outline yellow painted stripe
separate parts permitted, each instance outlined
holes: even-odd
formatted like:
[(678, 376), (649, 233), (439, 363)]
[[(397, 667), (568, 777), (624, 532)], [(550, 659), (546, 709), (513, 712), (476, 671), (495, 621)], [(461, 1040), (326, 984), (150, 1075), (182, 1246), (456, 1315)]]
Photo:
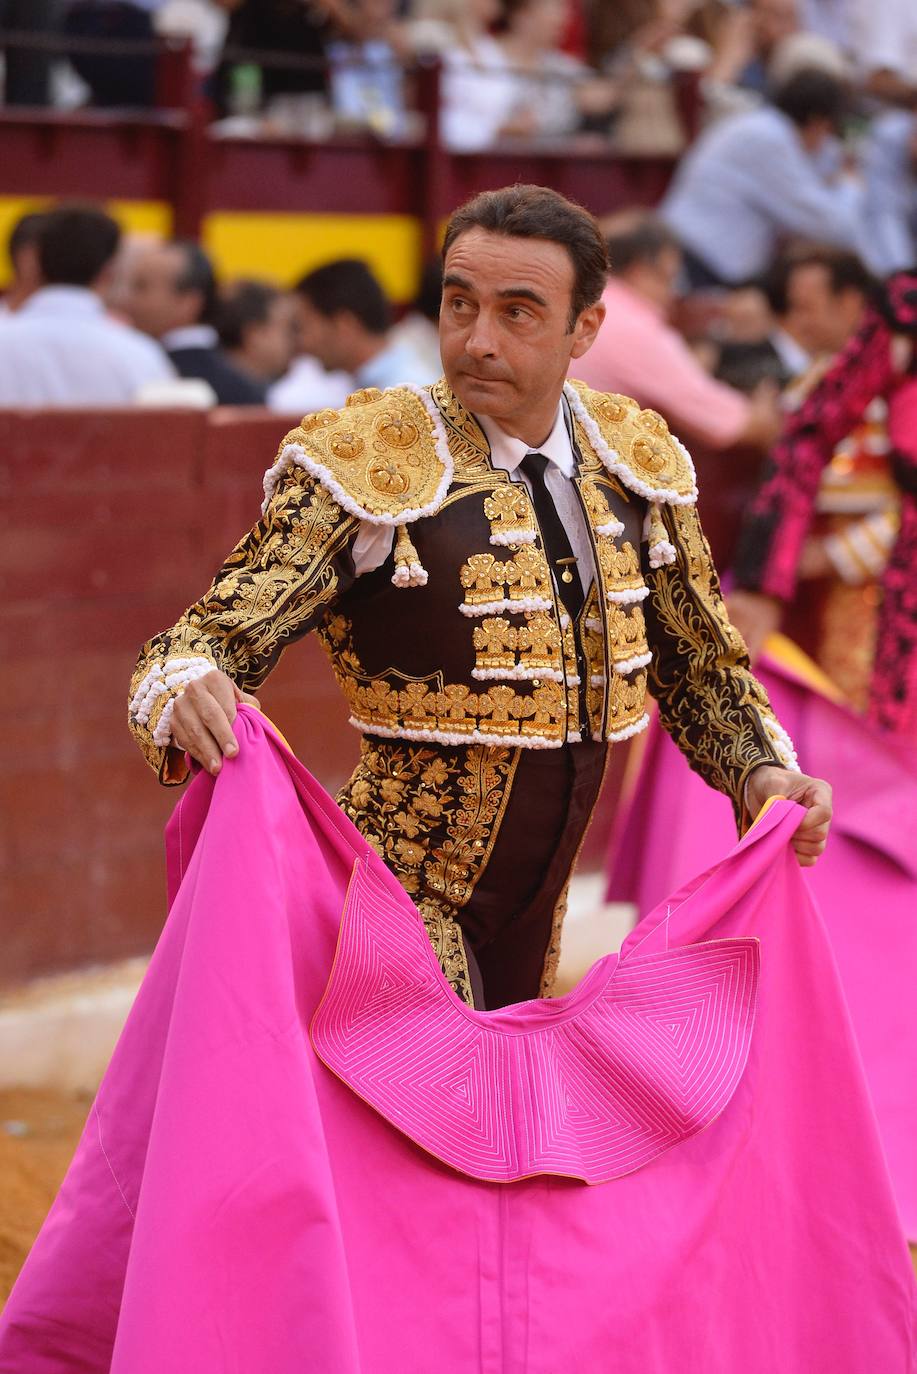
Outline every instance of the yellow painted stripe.
[(289, 286), (308, 271), (337, 258), (359, 257), (368, 263), (391, 298), (398, 303), (410, 300), (416, 291), (420, 268), (421, 246), (421, 223), (414, 217), (387, 215), (273, 214), (220, 211), (211, 213), (204, 222), (203, 243), (225, 277), (253, 276)]
[[(258, 213), (215, 211), (204, 220), (202, 240), (221, 278), (254, 277), (289, 286), (311, 269), (340, 257), (362, 257), (375, 272), (390, 297), (399, 304), (411, 300), (417, 288), (421, 259), (421, 228), (419, 220), (409, 216)], [(168, 235), (172, 232), (172, 208), (165, 202), (112, 200), (105, 206), (126, 232)], [(9, 282), (10, 266), (5, 247), (10, 231), (21, 216), (53, 203), (53, 198), (0, 196), (0, 286)]]
[[(155, 201), (126, 201), (114, 200), (105, 203), (104, 207), (118, 222), (125, 232), (170, 235), (172, 228), (172, 209), (167, 203)], [(18, 220), (25, 214), (41, 210), (54, 203), (55, 198), (43, 197), (0, 197), (0, 285), (4, 285), (10, 281), (11, 270), (6, 247), (11, 232)]]

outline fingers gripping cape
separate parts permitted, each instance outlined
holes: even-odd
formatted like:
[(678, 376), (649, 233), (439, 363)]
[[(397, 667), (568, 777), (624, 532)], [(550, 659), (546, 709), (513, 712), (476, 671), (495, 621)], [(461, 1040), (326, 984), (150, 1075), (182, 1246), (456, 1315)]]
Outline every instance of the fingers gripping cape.
[(61, 1190), (0, 1323), (2, 1373), (223, 1374), (553, 1374), (575, 1368), (629, 1374), (806, 1374), (912, 1370), (915, 1287), (824, 931), (788, 847), (799, 809), (777, 802), (739, 847), (659, 907), (567, 997), (479, 1014), (463, 1007), (443, 980), (408, 896), (265, 722), (245, 707), (235, 725), (241, 751), (216, 780), (198, 775), (168, 826), (171, 914)]

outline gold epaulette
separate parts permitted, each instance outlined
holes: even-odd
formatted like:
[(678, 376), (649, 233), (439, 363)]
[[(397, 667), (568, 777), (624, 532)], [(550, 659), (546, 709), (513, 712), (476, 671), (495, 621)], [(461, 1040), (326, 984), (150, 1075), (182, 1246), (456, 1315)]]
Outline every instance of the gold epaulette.
[(403, 525), (436, 511), (445, 497), (454, 473), (442, 420), (426, 389), (402, 386), (382, 391), (371, 387), (353, 393), (341, 410), (326, 409), (309, 415), (283, 441), (278, 459), (265, 478), (265, 495), (269, 499), (282, 473), (291, 466), (303, 467), (325, 486), (344, 509), (359, 519), (380, 524)]
[(678, 505), (692, 504), (698, 498), (694, 467), (688, 451), (670, 431), (664, 418), (653, 410), (640, 408), (635, 400), (622, 395), (594, 391), (580, 381), (570, 381), (564, 389), (575, 418), (582, 426), (601, 461), (627, 487), (651, 502)]

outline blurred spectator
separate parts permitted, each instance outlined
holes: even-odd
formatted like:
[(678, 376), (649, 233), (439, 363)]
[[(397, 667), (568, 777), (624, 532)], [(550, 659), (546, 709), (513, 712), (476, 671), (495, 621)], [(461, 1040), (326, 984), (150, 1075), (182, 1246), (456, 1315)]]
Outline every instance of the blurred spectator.
[(117, 223), (100, 210), (73, 206), (46, 213), (38, 242), (42, 286), (30, 296), (15, 314), (0, 320), (0, 406), (113, 406), (133, 403), (143, 387), (175, 376), (161, 349), (139, 332), (106, 316), (102, 295), (120, 239)]
[[(152, 48), (149, 54), (75, 52), (70, 56), (71, 65), (90, 89), (93, 105), (104, 108), (125, 107), (152, 107), (155, 103), (156, 56)], [(77, 0), (68, 6), (64, 18), (64, 31), (72, 37), (110, 41), (147, 42), (152, 45), (155, 38), (154, 17), (166, 0)]]
[(770, 76), (770, 64), (781, 43), (800, 28), (800, 19), (796, 0), (751, 0), (745, 5), (726, 5), (721, 15), (716, 35), (713, 59), (706, 73), (706, 82), (738, 86), (763, 94), (767, 92)]
[(776, 437), (780, 423), (772, 389), (763, 390), (750, 399), (708, 375), (666, 318), (674, 302), (681, 265), (680, 247), (669, 229), (651, 213), (633, 210), (605, 221), (612, 274), (603, 297), (607, 313), (600, 334), (589, 352), (576, 362), (575, 375), (598, 390), (627, 394), (662, 413), (676, 431), (718, 449), (744, 443), (765, 447)]
[(0, 304), (0, 316), (4, 317), (18, 310), (23, 304), (43, 283), (40, 261), (39, 244), (40, 235), (47, 216), (40, 212), (31, 212), (21, 217), (13, 227), (8, 240), (8, 254), (12, 271), (10, 284)]
[(390, 40), (397, 9), (395, 0), (360, 0), (353, 15), (358, 30), (352, 38), (333, 41), (328, 47), (332, 101), (337, 119), (346, 126), (365, 127), (384, 137), (401, 137), (406, 129), (406, 112), (403, 66)]
[(902, 110), (888, 112), (873, 121), (863, 153), (866, 231), (864, 239), (864, 254), (871, 269), (880, 277), (917, 266), (917, 115)]
[(407, 347), (418, 357), (431, 380), (439, 376), (442, 370), (438, 324), (442, 292), (442, 266), (440, 258), (428, 262), (423, 268), (418, 293), (405, 315), (390, 331), (391, 340)]
[[(222, 114), (236, 112), (243, 104), (247, 107), (253, 95), (255, 104), (281, 96), (325, 93), (326, 81), (324, 63), (327, 41), (342, 25), (349, 29), (351, 10), (347, 0), (313, 0), (307, 4), (300, 0), (214, 0), (230, 16), (223, 59), (216, 75), (216, 99)], [(253, 67), (251, 58), (235, 58), (233, 49), (242, 49), (280, 56), (298, 56), (310, 60), (302, 66), (272, 66), (268, 60), (262, 68)], [(258, 89), (252, 93), (249, 84), (253, 70)]]
[(233, 366), (259, 384), (264, 385), (275, 382), (287, 372), (296, 349), (295, 307), (290, 295), (268, 284), (253, 279), (235, 282), (221, 294), (218, 305), (216, 325), (222, 347)]
[[(17, 45), (5, 48), (4, 101), (9, 105), (43, 106), (51, 102), (51, 75), (53, 56), (38, 49), (31, 50)], [(53, 33), (59, 24), (61, 0), (0, 0), (0, 29), (37, 34)]]
[(435, 51), (442, 61), (440, 127), (442, 142), (456, 151), (470, 151), (491, 146), (496, 142), (511, 113), (513, 90), (506, 76), (507, 60), (501, 45), (489, 31), (502, 13), (501, 0), (443, 0), (434, 19), (431, 15), (413, 25), (412, 43), (420, 51)]
[(724, 118), (703, 133), (682, 160), (660, 211), (683, 245), (690, 282), (696, 287), (737, 283), (762, 273), (770, 264), (782, 238), (795, 235), (856, 249), (862, 237), (862, 187), (844, 172), (830, 181), (822, 172), (820, 162), (839, 127), (845, 108), (845, 90), (836, 78), (822, 71), (801, 70), (776, 90), (772, 104)]
[(381, 286), (366, 264), (360, 260), (342, 259), (327, 264), (306, 275), (296, 286), (302, 347), (329, 371), (342, 370), (352, 375), (356, 387), (387, 387), (407, 383), (424, 384), (435, 379), (425, 367), (411, 350), (391, 337), (391, 306)]
[(718, 376), (743, 389), (765, 378), (775, 378), (784, 389), (801, 379), (807, 379), (814, 365), (820, 367), (844, 346), (860, 324), (875, 283), (857, 255), (829, 247), (814, 247), (787, 252), (777, 261), (762, 282), (775, 321), (766, 338), (756, 342), (723, 342), (716, 370)]
[(912, 108), (917, 104), (917, 4), (910, 0), (848, 0), (851, 16), (850, 23), (852, 44), (868, 92), (882, 100)]
[(344, 405), (349, 394), (357, 388), (351, 374), (339, 369), (327, 371), (314, 356), (303, 354), (294, 358), (287, 373), (267, 390), (267, 406), (277, 413), (300, 416), (325, 408), (339, 408)]
[(617, 90), (611, 82), (602, 81), (583, 64), (559, 48), (569, 15), (564, 0), (506, 0), (506, 26), (501, 43), (507, 66), (504, 79), (507, 111), (501, 130), (503, 136), (546, 139), (568, 136), (579, 128), (583, 113), (597, 119), (612, 112), (617, 100)]
[(259, 405), (264, 403), (265, 388), (233, 365), (219, 347), (219, 339), (214, 323), (217, 300), (217, 289), (211, 261), (198, 245), (189, 241), (178, 240), (151, 244), (138, 251), (131, 266), (127, 307), (136, 327), (161, 342), (180, 377), (201, 379), (210, 385), (220, 405)]

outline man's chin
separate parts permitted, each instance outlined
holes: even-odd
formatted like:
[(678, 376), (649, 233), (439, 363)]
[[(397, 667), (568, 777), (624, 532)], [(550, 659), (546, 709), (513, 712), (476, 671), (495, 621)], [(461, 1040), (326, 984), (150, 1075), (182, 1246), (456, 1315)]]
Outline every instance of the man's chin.
[(462, 403), (469, 409), (474, 410), (486, 406), (486, 413), (497, 413), (504, 408), (512, 385), (504, 379), (478, 377), (465, 374), (460, 374), (451, 380), (452, 389)]

